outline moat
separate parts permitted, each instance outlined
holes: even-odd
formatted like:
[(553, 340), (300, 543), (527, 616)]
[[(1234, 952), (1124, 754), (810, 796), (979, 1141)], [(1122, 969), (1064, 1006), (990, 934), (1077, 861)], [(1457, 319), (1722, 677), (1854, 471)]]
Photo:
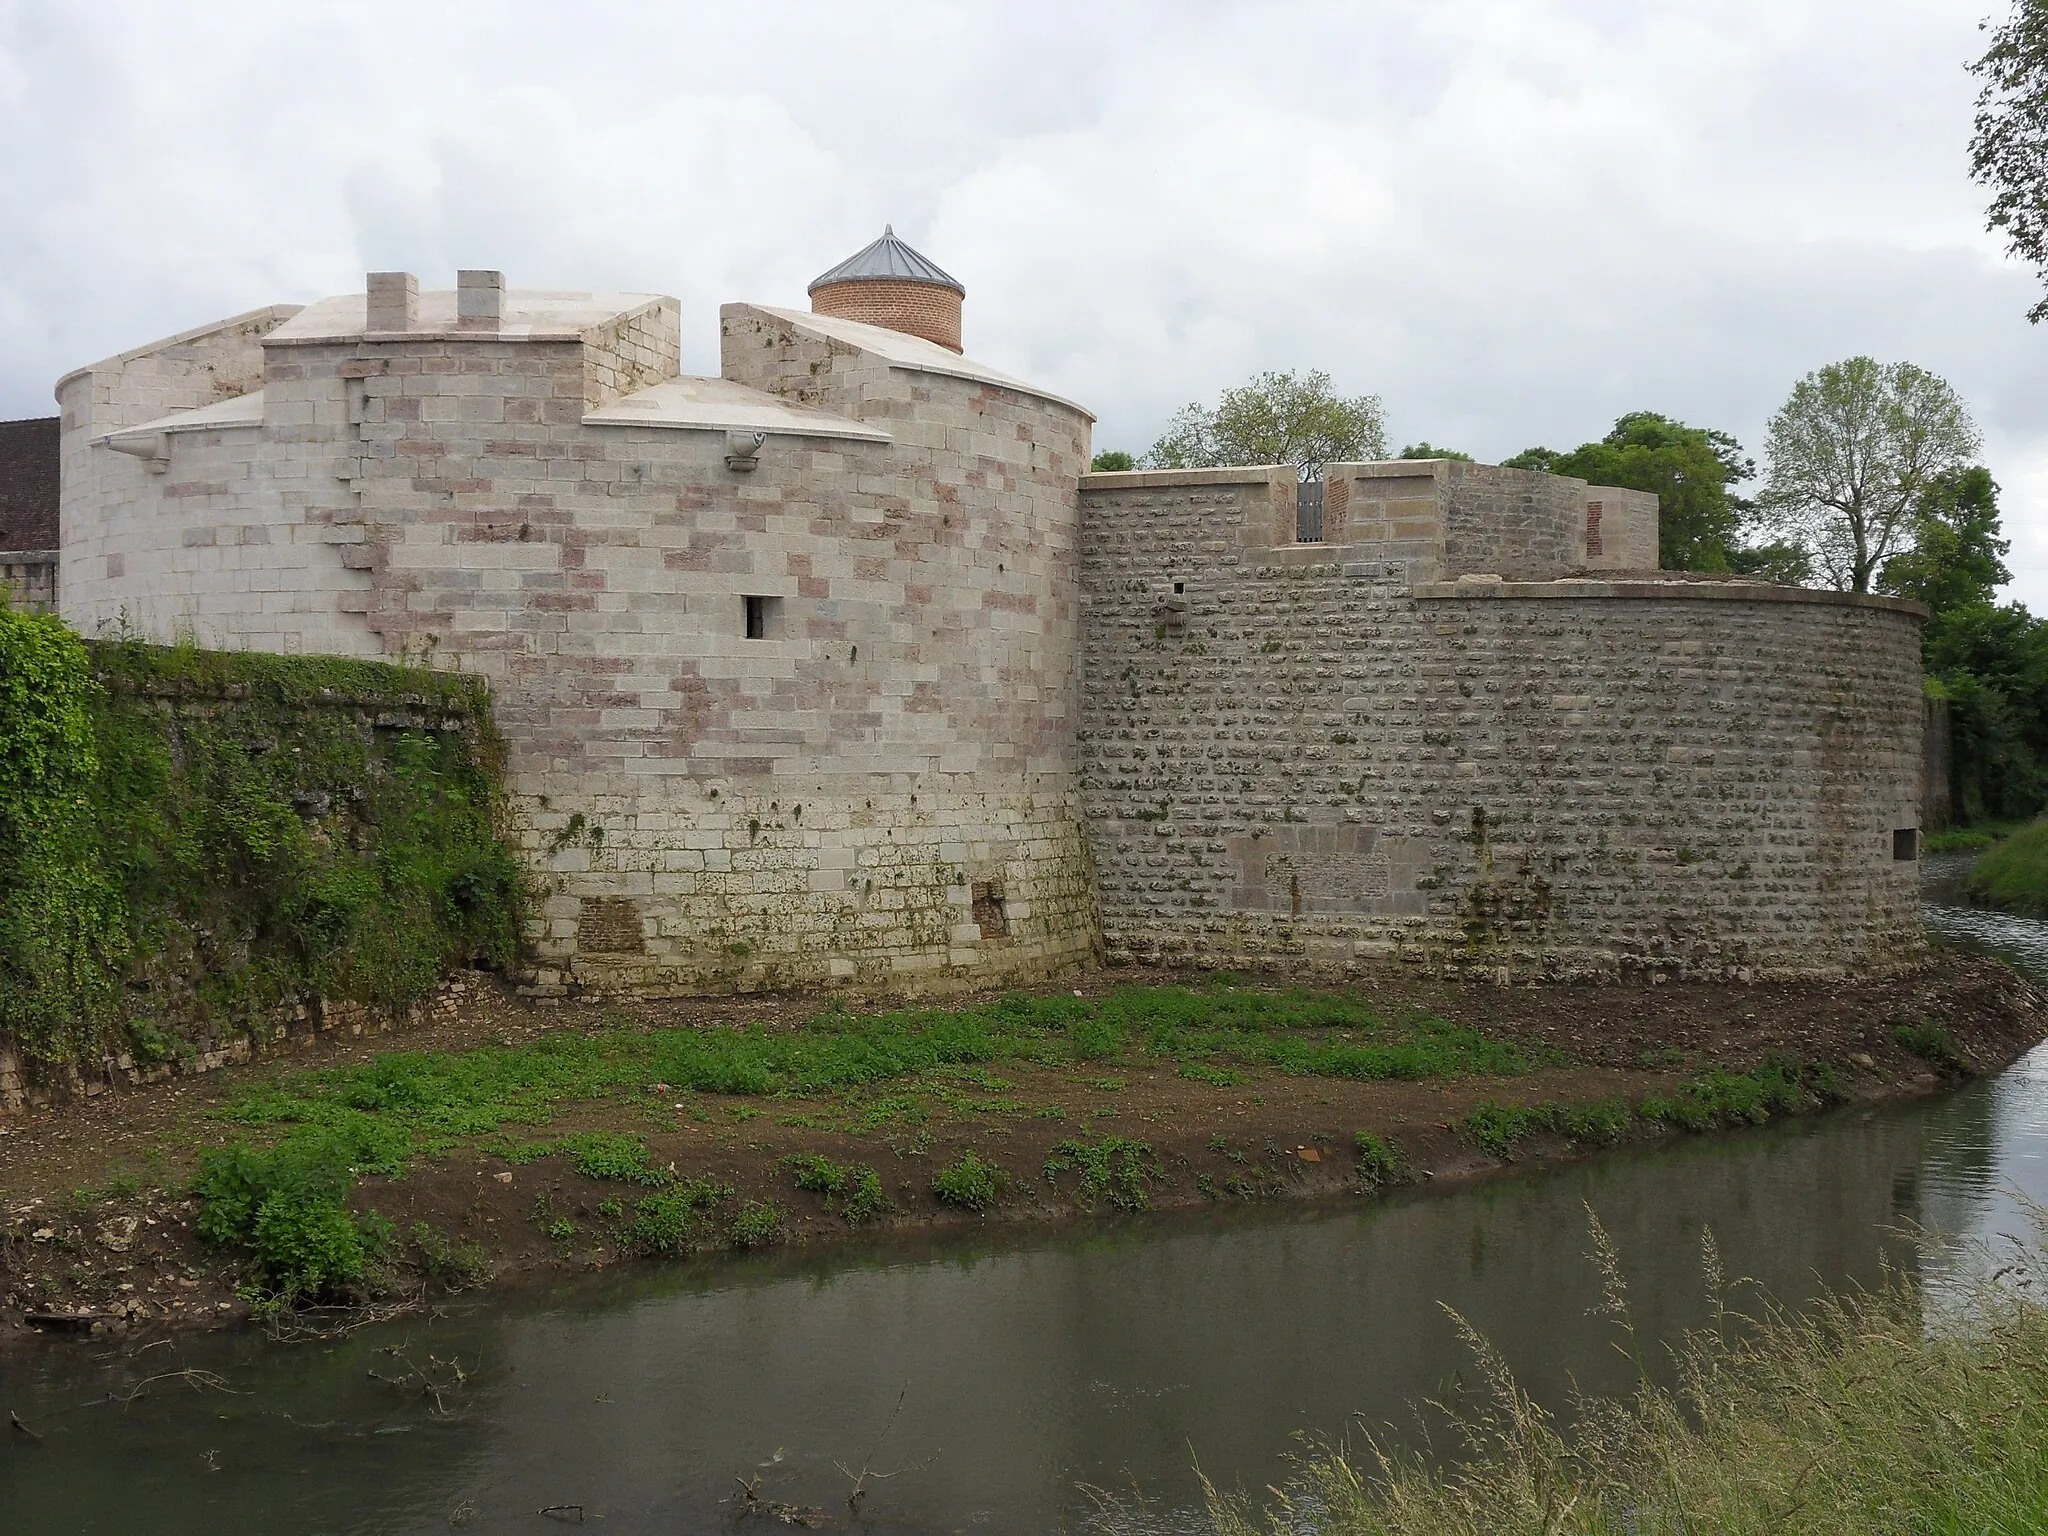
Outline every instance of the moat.
[[(1541, 1400), (1626, 1386), (1628, 1369), (1600, 1318), (1583, 1210), (1595, 1209), (1623, 1252), (1641, 1326), (1664, 1339), (1704, 1320), (1699, 1235), (1711, 1228), (1729, 1274), (1749, 1276), (1782, 1300), (1877, 1278), (1885, 1261), (1921, 1266), (1937, 1284), (1945, 1251), (1917, 1255), (1896, 1227), (1989, 1239), (2026, 1229), (2011, 1190), (2048, 1197), (2048, 1046), (1993, 1079), (1917, 1105), (1836, 1114), (1361, 1207), (1253, 1207), (1224, 1217), (1162, 1216), (1098, 1228), (623, 1271), (467, 1304), (326, 1342), (279, 1346), (253, 1333), (92, 1344), (7, 1359), (6, 1400), (23, 1424), (0, 1447), (0, 1476), (10, 1532), (120, 1531), (223, 1532), (549, 1531), (579, 1520), (615, 1533), (720, 1530), (748, 1519), (736, 1497), (743, 1480), (763, 1499), (821, 1510), (825, 1528), (913, 1531), (1100, 1529), (1094, 1486), (1143, 1505), (1149, 1530), (1199, 1529), (1197, 1466), (1224, 1489), (1282, 1482), (1297, 1432), (1338, 1435), (1357, 1420), (1412, 1433), (1411, 1403), (1449, 1391), (1467, 1362), (1443, 1307), (1453, 1307), (1493, 1339)], [(1929, 926), (1950, 941), (1995, 949), (2037, 977), (2048, 975), (2048, 927), (1957, 908), (1946, 893), (1956, 867), (1929, 861)], [(864, 1465), (868, 1491), (851, 1517), (845, 1501)]]

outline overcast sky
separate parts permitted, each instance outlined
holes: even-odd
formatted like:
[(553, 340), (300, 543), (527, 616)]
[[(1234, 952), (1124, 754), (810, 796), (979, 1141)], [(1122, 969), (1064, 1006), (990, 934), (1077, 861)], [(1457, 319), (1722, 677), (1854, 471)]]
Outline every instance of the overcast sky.
[(686, 369), (716, 372), (716, 305), (734, 298), (801, 306), (807, 280), (877, 235), (885, 221), (965, 283), (968, 352), (1093, 406), (1097, 448), (1148, 446), (1174, 408), (1268, 369), (1323, 367), (1344, 392), (1381, 394), (1395, 445), (1423, 438), (1494, 460), (1536, 443), (1569, 448), (1640, 408), (1731, 431), (1759, 454), (1768, 417), (1803, 372), (1858, 352), (1943, 373), (1977, 413), (2013, 537), (2014, 595), (2048, 611), (2048, 330), (2025, 323), (2035, 284), (1982, 229), (1983, 194), (1964, 174), (1979, 22), (2005, 0), (1390, 0), (1376, 3), (777, 4), (231, 3), (141, 5), (0, 0), (0, 417), (50, 414), (54, 379), (76, 365), (227, 313), (357, 288), (366, 269), (405, 268), (442, 287), (458, 265), (503, 268), (511, 285), (652, 290), (683, 300)]

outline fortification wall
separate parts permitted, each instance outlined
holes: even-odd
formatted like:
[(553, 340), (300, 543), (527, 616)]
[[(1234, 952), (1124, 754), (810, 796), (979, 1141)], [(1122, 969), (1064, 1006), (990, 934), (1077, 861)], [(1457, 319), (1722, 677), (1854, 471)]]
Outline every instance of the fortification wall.
[[(524, 853), (547, 887), (529, 936), (541, 986), (684, 991), (841, 981), (937, 986), (1034, 973), (1092, 953), (1098, 941), (1074, 780), (1077, 664), (1076, 478), (1087, 462), (1089, 418), (1076, 407), (978, 379), (922, 373), (745, 305), (728, 313), (730, 377), (839, 412), (863, 436), (776, 432), (749, 467), (728, 465), (726, 431), (590, 421), (586, 415), (679, 357), (674, 304), (664, 301), (567, 335), (340, 335), (323, 319), (270, 340), (260, 420), (229, 431), (177, 433), (161, 474), (134, 463), (135, 495), (113, 504), (126, 540), (78, 592), (80, 617), (127, 610), (156, 638), (419, 659), (487, 676), (509, 752), (509, 789)], [(242, 584), (254, 561), (286, 591)], [(747, 635), (749, 599), (760, 603), (761, 636)]]
[(1894, 833), (1917, 826), (1920, 719), (1917, 609), (1892, 601), (1729, 584), (1421, 579), (1441, 542), (1419, 482), (1390, 468), (1382, 483), (1417, 492), (1341, 544), (1305, 547), (1274, 538), (1278, 479), (1260, 471), (1086, 476), (1082, 484), (1084, 647), (1082, 779), (1107, 948), (1112, 959), (1238, 967), (1278, 962), (1335, 969), (1388, 963), (1494, 977), (1823, 975), (1896, 966), (1920, 952), (1916, 867)]
[[(264, 335), (296, 313), (296, 306), (270, 306), (148, 344), (69, 373), (55, 386), (61, 420), (61, 457), (59, 605), (67, 620), (87, 636), (109, 630), (124, 622), (168, 635), (192, 616), (198, 606), (175, 598), (178, 539), (161, 526), (137, 534), (136, 517), (177, 511), (187, 496), (169, 494), (160, 480), (164, 464), (93, 447), (105, 435), (168, 415), (240, 397), (262, 387)], [(70, 576), (77, 576), (81, 596), (75, 600), (64, 589)], [(143, 556), (134, 577), (126, 572), (130, 554)]]

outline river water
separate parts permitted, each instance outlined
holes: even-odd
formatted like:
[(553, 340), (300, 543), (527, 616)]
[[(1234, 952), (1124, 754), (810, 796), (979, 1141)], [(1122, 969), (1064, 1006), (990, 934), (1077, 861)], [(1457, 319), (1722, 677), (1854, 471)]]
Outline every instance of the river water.
[[(1153, 1530), (1200, 1529), (1196, 1464), (1221, 1486), (1255, 1489), (1283, 1480), (1297, 1433), (1339, 1434), (1358, 1421), (1409, 1433), (1412, 1402), (1445, 1393), (1469, 1365), (1445, 1306), (1488, 1334), (1540, 1399), (1560, 1405), (1572, 1385), (1625, 1391), (1631, 1372), (1601, 1319), (1584, 1213), (1595, 1210), (1622, 1250), (1639, 1327), (1661, 1339), (1705, 1320), (1699, 1238), (1711, 1227), (1727, 1270), (1794, 1302), (1817, 1286), (1876, 1281), (1886, 1260), (1935, 1270), (1952, 1260), (1898, 1239), (1902, 1223), (1981, 1240), (2026, 1230), (2011, 1189), (2048, 1199), (2048, 1046), (2000, 1076), (1925, 1105), (1831, 1116), (1465, 1188), (1323, 1209), (1271, 1208), (976, 1241), (627, 1270), (322, 1343), (279, 1346), (250, 1335), (59, 1351), (1, 1365), (0, 1398), (44, 1439), (0, 1439), (0, 1532), (556, 1532), (577, 1521), (612, 1534), (723, 1531), (755, 1524), (731, 1502), (739, 1479), (757, 1479), (762, 1496), (824, 1508), (833, 1528), (885, 1532), (1092, 1530), (1098, 1523), (1088, 1485), (1140, 1497)], [(1928, 860), (1928, 925), (1947, 942), (1994, 950), (2048, 979), (2048, 926), (1963, 909), (1952, 894), (1964, 860)], [(465, 1375), (436, 1408), (408, 1372), (452, 1383), (451, 1360)], [(845, 1497), (862, 1466), (881, 1474), (852, 1516)], [(123, 1401), (146, 1378), (184, 1369), (211, 1375), (159, 1381)]]

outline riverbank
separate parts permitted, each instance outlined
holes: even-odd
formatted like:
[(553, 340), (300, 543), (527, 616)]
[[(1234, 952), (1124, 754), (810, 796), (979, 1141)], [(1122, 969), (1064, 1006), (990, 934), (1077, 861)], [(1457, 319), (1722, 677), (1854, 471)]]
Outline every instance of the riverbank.
[[(296, 1063), (245, 1066), (145, 1091), (116, 1093), (0, 1125), (0, 1337), (226, 1324), (246, 1318), (320, 1239), (319, 1263), (335, 1263), (340, 1229), (323, 1218), (281, 1243), (287, 1210), (317, 1212), (321, 1159), (345, 1156), (341, 1189), (364, 1262), (323, 1282), (329, 1293), (390, 1310), (468, 1286), (605, 1266), (640, 1254), (793, 1243), (975, 1223), (1071, 1221), (1141, 1206), (1359, 1196), (1398, 1181), (1445, 1182), (1573, 1157), (1603, 1145), (1826, 1106), (1914, 1096), (2008, 1064), (2048, 1031), (2042, 996), (1997, 962), (1946, 952), (1914, 976), (1840, 985), (1485, 988), (1394, 981), (1317, 994), (1218, 979), (1097, 973), (1044, 993), (935, 1010), (853, 1014), (815, 999), (741, 999), (544, 1008), (484, 985), (457, 1011), (398, 1041), (321, 1040)], [(224, 1150), (240, 1146), (246, 1210), (219, 1247), (198, 1234), (225, 1207)], [(210, 1165), (212, 1201), (194, 1197), (194, 1180)], [(276, 1197), (266, 1237), (256, 1231), (263, 1201)]]
[(1595, 1221), (1591, 1236), (1617, 1344), (1641, 1369), (1632, 1395), (1580, 1401), (1567, 1419), (1534, 1399), (1480, 1334), (1465, 1331), (1477, 1367), (1470, 1392), (1451, 1413), (1456, 1463), (1391, 1447), (1321, 1444), (1297, 1464), (1293, 1495), (1263, 1509), (1255, 1499), (1209, 1496), (1214, 1536), (1568, 1536), (1803, 1533), (1807, 1536), (1862, 1536), (1874, 1532), (2035, 1532), (2048, 1505), (2048, 1306), (2039, 1289), (2048, 1276), (2048, 1235), (1970, 1252), (1936, 1297), (1903, 1273), (1874, 1288), (1823, 1294), (1794, 1311), (1718, 1273), (1702, 1277), (1714, 1326), (1693, 1330), (1674, 1345), (1676, 1389), (1661, 1384), (1637, 1337), (1621, 1255)]

